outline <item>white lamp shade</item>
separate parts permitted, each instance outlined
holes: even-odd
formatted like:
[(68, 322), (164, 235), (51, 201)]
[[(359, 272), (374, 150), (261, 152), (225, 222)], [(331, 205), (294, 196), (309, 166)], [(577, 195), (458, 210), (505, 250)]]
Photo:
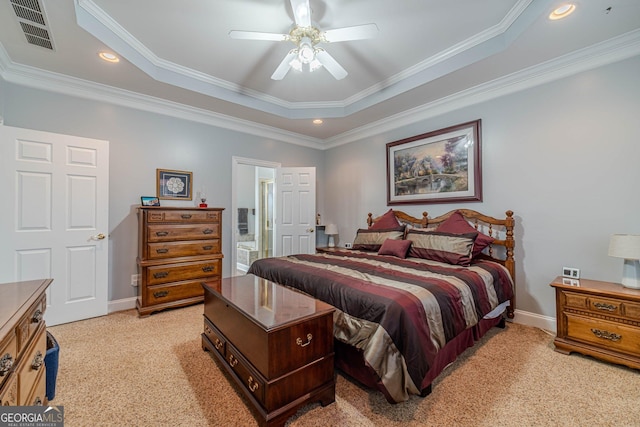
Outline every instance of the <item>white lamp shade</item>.
[(333, 224), (327, 224), (325, 228), (325, 234), (328, 235), (337, 235), (338, 233), (338, 229), (337, 225)]
[(609, 256), (627, 259), (636, 260), (640, 259), (640, 235), (616, 234), (611, 236), (608, 254)]

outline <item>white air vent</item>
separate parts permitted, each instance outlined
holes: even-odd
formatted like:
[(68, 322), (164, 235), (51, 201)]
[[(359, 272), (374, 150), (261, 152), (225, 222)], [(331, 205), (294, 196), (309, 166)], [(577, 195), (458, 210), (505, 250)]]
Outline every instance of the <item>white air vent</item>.
[(38, 0), (10, 0), (13, 9), (24, 33), (28, 43), (48, 49), (53, 51), (53, 44), (48, 31), (44, 13), (42, 8)]

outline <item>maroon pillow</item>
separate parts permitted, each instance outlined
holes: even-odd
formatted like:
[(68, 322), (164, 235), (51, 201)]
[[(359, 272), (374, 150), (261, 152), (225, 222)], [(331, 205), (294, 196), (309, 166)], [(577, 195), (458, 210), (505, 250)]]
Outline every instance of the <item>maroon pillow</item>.
[(472, 250), (478, 233), (458, 234), (446, 233), (434, 231), (420, 231), (415, 229), (411, 229), (406, 233), (406, 238), (412, 242), (408, 256), (438, 261), (456, 265), (469, 266), (472, 256)]
[(400, 240), (386, 239), (383, 243), (378, 253), (380, 255), (391, 255), (400, 258), (406, 258), (407, 253), (412, 242), (408, 240)]
[(385, 213), (368, 229), (372, 230), (376, 230), (389, 229), (395, 228), (401, 226), (394, 213), (392, 209), (390, 209)]
[(379, 251), (383, 243), (388, 239), (399, 240), (404, 237), (404, 226), (403, 226), (382, 230), (360, 229), (358, 230), (354, 241), (352, 247), (354, 250), (375, 251)]
[(493, 242), (494, 238), (481, 233), (468, 223), (459, 211), (456, 211), (447, 219), (438, 226), (435, 231), (456, 234), (478, 233), (478, 236), (475, 241), (472, 253), (472, 257), (475, 257), (481, 253), (483, 249)]

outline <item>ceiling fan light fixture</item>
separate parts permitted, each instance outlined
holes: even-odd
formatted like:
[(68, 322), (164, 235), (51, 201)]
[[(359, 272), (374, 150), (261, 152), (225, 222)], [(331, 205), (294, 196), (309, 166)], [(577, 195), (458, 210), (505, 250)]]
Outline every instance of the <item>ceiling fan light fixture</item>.
[(297, 57), (293, 59), (289, 64), (291, 67), (293, 69), (300, 72), (302, 71), (302, 63)]
[(311, 41), (308, 37), (304, 37), (300, 42), (298, 50), (298, 57), (300, 61), (304, 64), (308, 64), (312, 62), (315, 58), (315, 51)]
[(309, 65), (309, 69), (311, 73), (312, 72), (322, 67), (322, 65), (320, 61), (316, 58), (314, 58)]

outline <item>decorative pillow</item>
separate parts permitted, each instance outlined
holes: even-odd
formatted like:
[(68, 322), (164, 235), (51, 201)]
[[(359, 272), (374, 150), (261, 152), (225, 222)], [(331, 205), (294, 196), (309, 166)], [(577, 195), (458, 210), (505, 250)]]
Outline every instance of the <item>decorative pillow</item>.
[(406, 258), (407, 253), (411, 245), (411, 241), (407, 240), (402, 240), (386, 239), (383, 243), (381, 247), (378, 252), (379, 255), (391, 255), (400, 258)]
[(381, 216), (379, 220), (374, 223), (369, 229), (372, 230), (383, 230), (395, 228), (402, 226), (397, 219), (392, 209), (389, 209), (386, 213)]
[(426, 232), (413, 229), (408, 232), (406, 238), (412, 242), (409, 252), (409, 256), (443, 262), (456, 265), (468, 266), (472, 258), (472, 251), (474, 246), (474, 242), (478, 236), (478, 232), (463, 234), (444, 233), (436, 231)]
[(482, 252), (482, 250), (494, 241), (494, 238), (481, 233), (468, 223), (459, 211), (456, 211), (436, 228), (436, 231), (441, 232), (456, 234), (478, 233), (478, 237), (476, 239), (472, 253), (472, 257), (475, 257)]
[(404, 226), (383, 230), (358, 229), (352, 248), (352, 249), (371, 251), (378, 251), (381, 247), (384, 241), (388, 239), (397, 240), (404, 238)]

